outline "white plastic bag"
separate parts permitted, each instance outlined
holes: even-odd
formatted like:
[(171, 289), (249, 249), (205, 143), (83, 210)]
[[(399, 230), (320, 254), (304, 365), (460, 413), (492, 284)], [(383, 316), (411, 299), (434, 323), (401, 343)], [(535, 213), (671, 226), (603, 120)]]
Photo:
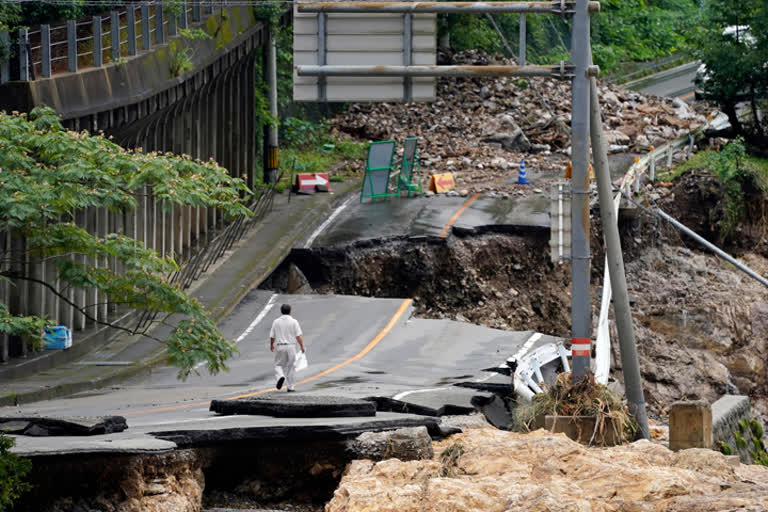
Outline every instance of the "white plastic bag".
[(299, 352), (297, 355), (294, 366), (296, 371), (300, 371), (306, 368), (307, 368), (308, 364), (306, 356), (307, 355), (303, 352)]

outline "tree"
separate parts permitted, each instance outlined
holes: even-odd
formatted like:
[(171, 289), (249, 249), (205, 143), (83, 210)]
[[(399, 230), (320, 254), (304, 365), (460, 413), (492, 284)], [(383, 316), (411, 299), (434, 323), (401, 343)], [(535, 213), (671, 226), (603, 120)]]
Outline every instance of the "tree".
[[(89, 207), (109, 208), (113, 212), (136, 209), (135, 192), (149, 184), (157, 200), (170, 204), (218, 208), (226, 216), (251, 215), (243, 202), (251, 193), (241, 180), (230, 176), (213, 161), (199, 162), (186, 156), (135, 153), (122, 148), (103, 137), (64, 130), (54, 110), (37, 108), (28, 115), (0, 113), (0, 233), (8, 232), (25, 239), (25, 255), (10, 251), (0, 252), (0, 279), (33, 282), (45, 287), (94, 322), (93, 305), (74, 304), (63, 291), (67, 287), (97, 290), (115, 304), (162, 314), (139, 331), (104, 322), (113, 327), (149, 336), (158, 322), (173, 326), (171, 334), (163, 342), (167, 345), (169, 362), (179, 368), (179, 377), (186, 378), (198, 362), (204, 362), (212, 375), (226, 368), (225, 360), (235, 353), (235, 346), (222, 335), (201, 304), (170, 283), (165, 276), (179, 268), (174, 261), (142, 246), (140, 242), (118, 233), (99, 238), (74, 224), (74, 212)], [(16, 336), (39, 337), (49, 320), (33, 316), (16, 315), (0, 301), (0, 333)], [(32, 262), (53, 261), (59, 283), (32, 275), (17, 263), (28, 258)], [(86, 263), (90, 260), (70, 255), (116, 260), (121, 268), (120, 273)]]
[(16, 444), (14, 439), (5, 435), (0, 431), (0, 511), (6, 510), (12, 507), (14, 502), (20, 495), (29, 490), (31, 486), (24, 481), (25, 476), (31, 471), (31, 462), (27, 459), (21, 458), (9, 451)]
[[(728, 116), (736, 135), (742, 135), (751, 146), (763, 145), (766, 138), (766, 120), (764, 115), (761, 122), (760, 104), (768, 100), (768, 6), (764, 0), (708, 0), (702, 15), (701, 29), (694, 41), (690, 52), (704, 64), (706, 71), (697, 81), (706, 98), (718, 104)], [(746, 103), (751, 114), (745, 121), (738, 114), (739, 103)]]

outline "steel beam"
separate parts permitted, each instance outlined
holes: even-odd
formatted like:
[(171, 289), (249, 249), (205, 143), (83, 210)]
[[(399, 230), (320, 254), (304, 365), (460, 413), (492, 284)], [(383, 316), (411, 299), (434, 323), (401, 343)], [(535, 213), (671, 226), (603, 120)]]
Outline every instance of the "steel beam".
[[(302, 2), (298, 4), (298, 12), (303, 13), (446, 13), (473, 14), (496, 13), (527, 13), (552, 14), (564, 16), (574, 14), (577, 2), (570, 1), (532, 2), (403, 2), (369, 2), (365, 1), (323, 2)], [(600, 2), (593, 1), (586, 4), (590, 12), (600, 12)]]
[[(490, 76), (527, 76), (532, 77), (539, 76), (565, 79), (573, 77), (574, 67), (563, 63), (558, 66), (515, 66), (511, 65), (495, 66), (477, 66), (467, 65), (445, 66), (390, 66), (386, 65), (372, 66), (336, 65), (326, 66), (302, 65), (296, 67), (298, 76), (318, 76), (322, 77), (337, 76), (357, 76), (361, 77), (390, 76), (421, 77), (467, 77)], [(584, 77), (595, 76), (599, 73), (599, 67), (591, 66), (585, 69)]]

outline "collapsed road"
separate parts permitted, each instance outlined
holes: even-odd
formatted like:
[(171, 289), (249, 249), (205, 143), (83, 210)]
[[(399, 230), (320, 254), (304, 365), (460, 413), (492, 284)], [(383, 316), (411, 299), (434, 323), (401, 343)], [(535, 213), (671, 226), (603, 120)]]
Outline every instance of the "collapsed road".
[[(224, 335), (238, 342), (239, 355), (229, 362), (229, 373), (193, 376), (180, 385), (174, 368), (159, 368), (148, 377), (116, 388), (81, 394), (71, 398), (3, 408), (0, 415), (50, 418), (119, 416), (127, 419), (127, 430), (97, 436), (17, 437), (16, 453), (31, 457), (38, 469), (37, 482), (50, 481), (50, 473), (80, 465), (52, 491), (49, 484), (29, 496), (30, 509), (44, 510), (52, 496), (103, 494), (107, 492), (86, 486), (107, 466), (136, 467), (141, 476), (116, 475), (113, 486), (130, 479), (145, 481), (144, 498), (156, 479), (160, 494), (196, 496), (203, 493), (168, 484), (188, 478), (194, 488), (218, 489), (211, 467), (221, 468), (221, 450), (252, 449), (255, 445), (285, 446), (283, 451), (269, 458), (272, 465), (293, 460), (291, 443), (302, 439), (310, 443), (305, 459), (327, 442), (346, 455), (333, 465), (337, 480), (350, 454), (338, 441), (366, 432), (424, 425), (433, 437), (452, 431), (440, 425), (437, 416), (483, 411), (498, 427), (506, 427), (509, 420), (503, 396), (511, 394), (510, 376), (493, 370), (518, 352), (560, 340), (531, 330), (503, 330), (453, 319), (414, 318), (414, 298), (405, 293), (397, 299), (327, 294), (291, 294), (272, 289), (253, 289), (220, 326)], [(503, 209), (491, 201), (479, 200), (467, 208), (463, 198), (448, 197), (437, 200), (378, 204), (366, 210), (374, 223), (386, 226), (392, 237), (444, 247), (454, 245), (452, 233), (481, 233), (495, 226), (508, 226), (546, 238), (548, 220), (541, 197), (505, 202)], [(304, 330), (309, 367), (298, 375), (297, 391), (307, 406), (315, 407), (315, 418), (304, 414), (251, 415), (248, 407), (229, 409), (226, 416), (210, 411), (211, 402), (268, 398), (279, 406), (279, 397), (292, 397), (274, 390), (272, 356), (268, 348), (268, 330), (282, 303), (290, 303)], [(377, 245), (363, 220), (357, 234), (352, 233), (349, 220), (361, 214), (347, 203), (348, 210), (305, 241), (323, 247), (334, 237), (346, 245), (361, 241)], [(337, 414), (339, 405), (363, 413)], [(308, 472), (315, 466), (298, 464), (293, 470)], [(376, 408), (360, 406), (358, 399), (365, 399)], [(327, 483), (326, 500), (335, 486)], [(419, 276), (429, 280), (440, 276)], [(387, 217), (399, 211), (398, 218)]]

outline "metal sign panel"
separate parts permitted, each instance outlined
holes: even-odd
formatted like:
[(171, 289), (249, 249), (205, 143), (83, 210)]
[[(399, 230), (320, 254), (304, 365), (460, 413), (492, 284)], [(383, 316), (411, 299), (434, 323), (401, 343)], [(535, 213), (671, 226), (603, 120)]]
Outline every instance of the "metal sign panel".
[(570, 184), (567, 182), (556, 182), (551, 185), (551, 206), (550, 210), (551, 230), (550, 242), (551, 254), (551, 261), (554, 263), (561, 263), (565, 260), (569, 259), (571, 255), (571, 207)]
[[(294, 2), (294, 65), (436, 65), (436, 14), (362, 13), (299, 13)], [(429, 101), (435, 99), (435, 77), (411, 78), (394, 76), (388, 77), (299, 77), (294, 69), (294, 101), (358, 102), (363, 101)]]

